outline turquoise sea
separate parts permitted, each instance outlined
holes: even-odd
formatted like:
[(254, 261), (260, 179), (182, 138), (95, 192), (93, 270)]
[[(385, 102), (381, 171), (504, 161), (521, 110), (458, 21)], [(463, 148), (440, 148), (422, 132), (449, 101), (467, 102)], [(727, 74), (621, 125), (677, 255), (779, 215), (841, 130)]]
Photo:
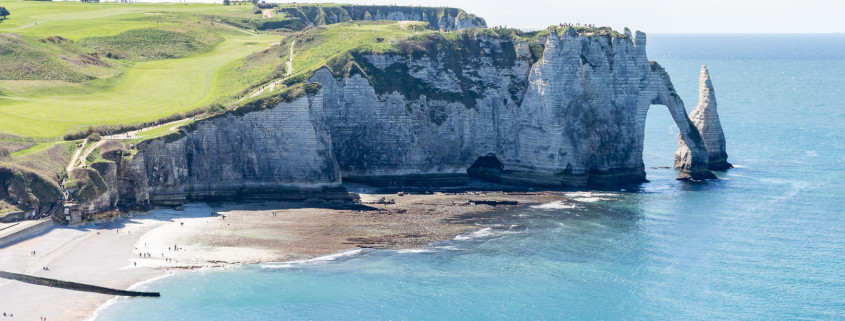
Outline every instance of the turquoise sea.
[(722, 179), (698, 185), (675, 181), (676, 171), (659, 166), (672, 166), (677, 132), (666, 109), (655, 105), (648, 117), (644, 158), (650, 182), (624, 190), (569, 193), (577, 202), (524, 209), (501, 215), (498, 225), (417, 251), (362, 250), (296, 264), (267, 264), (236, 269), (189, 272), (145, 284), (143, 288), (162, 292), (163, 298), (119, 300), (99, 313), (97, 320), (402, 320), (675, 319), (692, 320), (735, 319), (845, 319), (845, 35), (649, 35), (648, 53), (668, 70), (689, 111), (696, 106), (699, 67), (708, 64), (716, 91), (719, 111), (727, 139), (729, 160), (738, 167), (717, 175)]

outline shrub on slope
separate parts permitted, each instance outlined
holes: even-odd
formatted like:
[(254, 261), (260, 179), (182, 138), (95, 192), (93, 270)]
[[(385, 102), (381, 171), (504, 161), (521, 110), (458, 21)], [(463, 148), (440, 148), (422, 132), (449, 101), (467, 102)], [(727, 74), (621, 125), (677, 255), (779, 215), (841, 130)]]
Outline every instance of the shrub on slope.
[(112, 36), (87, 38), (80, 41), (82, 45), (107, 54), (115, 55), (119, 58), (127, 58), (135, 60), (155, 60), (184, 57), (194, 53), (207, 51), (223, 40), (220, 36), (196, 30), (181, 30), (177, 31), (147, 28), (149, 29), (134, 29)]
[[(9, 34), (0, 34), (0, 80), (55, 80), (71, 82), (82, 82), (94, 79), (98, 69), (108, 66), (97, 57), (86, 54), (75, 44), (68, 42), (38, 42), (31, 39), (26, 40), (17, 35)], [(57, 37), (49, 37), (53, 39), (64, 39)]]

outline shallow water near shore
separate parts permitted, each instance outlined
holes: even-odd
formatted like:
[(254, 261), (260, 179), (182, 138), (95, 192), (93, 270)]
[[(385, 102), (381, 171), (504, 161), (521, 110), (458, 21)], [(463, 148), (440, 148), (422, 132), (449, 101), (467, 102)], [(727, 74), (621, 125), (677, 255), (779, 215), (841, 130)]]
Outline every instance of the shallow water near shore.
[(668, 70), (689, 111), (696, 106), (698, 70), (703, 63), (710, 69), (728, 145), (729, 161), (738, 166), (703, 185), (675, 181), (676, 171), (670, 169), (677, 144), (677, 131), (666, 109), (657, 105), (649, 112), (644, 159), (650, 182), (634, 188), (566, 193), (570, 200), (501, 213), (491, 226), (416, 250), (356, 250), (310, 260), (188, 272), (144, 284), (138, 288), (162, 292), (162, 298), (118, 300), (98, 313), (96, 320), (403, 319), (845, 319), (845, 165), (845, 108), (840, 97), (845, 84), (845, 35), (808, 36), (769, 36), (649, 35), (649, 55)]

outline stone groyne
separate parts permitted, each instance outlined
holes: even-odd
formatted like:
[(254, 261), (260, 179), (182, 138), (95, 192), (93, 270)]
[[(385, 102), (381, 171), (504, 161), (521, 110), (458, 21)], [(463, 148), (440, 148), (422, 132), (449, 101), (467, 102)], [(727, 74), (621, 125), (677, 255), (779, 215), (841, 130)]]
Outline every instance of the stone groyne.
[(114, 289), (92, 285), (54, 279), (45, 278), (22, 274), (0, 271), (0, 278), (3, 278), (32, 284), (65, 289), (104, 294), (109, 295), (143, 297), (160, 297), (160, 293), (156, 292), (148, 292), (130, 291)]

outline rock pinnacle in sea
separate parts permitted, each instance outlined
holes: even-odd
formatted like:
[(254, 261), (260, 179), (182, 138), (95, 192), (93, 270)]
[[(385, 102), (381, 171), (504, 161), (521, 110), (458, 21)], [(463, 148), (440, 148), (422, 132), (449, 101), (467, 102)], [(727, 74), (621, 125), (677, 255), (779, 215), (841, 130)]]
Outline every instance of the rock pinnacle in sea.
[[(697, 106), (688, 116), (701, 135), (708, 155), (709, 163), (709, 169), (720, 171), (733, 167), (731, 164), (727, 162), (726, 142), (718, 114), (714, 88), (706, 66), (702, 66), (699, 81), (699, 101)], [(680, 146), (679, 151), (680, 152), (687, 146)]]

